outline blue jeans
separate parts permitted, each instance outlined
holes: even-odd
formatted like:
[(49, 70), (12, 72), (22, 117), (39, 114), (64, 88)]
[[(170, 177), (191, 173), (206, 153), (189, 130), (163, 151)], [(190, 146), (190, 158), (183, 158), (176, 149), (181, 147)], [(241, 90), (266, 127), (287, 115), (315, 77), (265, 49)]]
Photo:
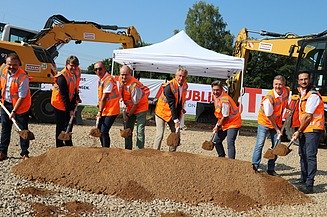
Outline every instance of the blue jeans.
[(110, 140), (109, 131), (113, 124), (115, 120), (118, 115), (113, 115), (115, 116), (103, 116), (100, 118), (98, 128), (100, 129), (101, 133), (100, 142), (102, 147), (110, 147)]
[(227, 135), (227, 144), (228, 154), (228, 158), (233, 159), (235, 159), (236, 153), (235, 146), (235, 142), (239, 129), (237, 128), (233, 128), (222, 131), (224, 130), (219, 130), (216, 134), (214, 140), (215, 148), (219, 157), (224, 157), (226, 156), (222, 143), (226, 137)]
[[(1, 124), (2, 122), (1, 136), (0, 151), (7, 155), (9, 145), (10, 141), (12, 128), (12, 124), (13, 124), (6, 112), (2, 109), (1, 110)], [(20, 114), (16, 114), (15, 119), (18, 125), (21, 130), (28, 130), (28, 125), (29, 115), (27, 111), (26, 113)], [(21, 151), (20, 155), (22, 156), (30, 154), (29, 153), (28, 149), (29, 147), (29, 140), (25, 140), (20, 137), (20, 143)], [(4, 105), (9, 111), (12, 111), (13, 107), (12, 103), (5, 102)]]
[[(253, 151), (252, 162), (253, 165), (258, 169), (261, 161), (262, 153), (262, 151), (268, 133), (270, 134), (272, 146), (271, 147), (273, 148), (277, 138), (277, 134), (275, 129), (272, 129), (259, 124), (257, 129), (257, 133), (256, 144)], [(275, 168), (275, 161), (277, 160), (277, 156), (273, 159), (269, 159), (268, 162), (268, 170), (274, 170)]]
[(301, 174), (301, 179), (305, 182), (307, 187), (313, 187), (314, 182), (314, 178), (316, 174), (317, 170), (317, 155), (319, 142), (322, 135), (322, 133), (320, 132), (313, 132), (311, 133), (303, 133), (299, 138), (299, 154), (300, 158)]
[[(137, 138), (136, 145), (139, 149), (143, 149), (144, 148), (145, 140), (145, 131), (146, 117), (147, 111), (143, 112), (131, 115), (126, 124), (126, 128), (129, 128), (133, 131), (135, 123), (136, 121), (137, 125)], [(129, 149), (132, 150), (133, 145), (132, 143), (132, 139), (133, 133), (132, 135), (126, 138), (125, 139), (125, 149)]]

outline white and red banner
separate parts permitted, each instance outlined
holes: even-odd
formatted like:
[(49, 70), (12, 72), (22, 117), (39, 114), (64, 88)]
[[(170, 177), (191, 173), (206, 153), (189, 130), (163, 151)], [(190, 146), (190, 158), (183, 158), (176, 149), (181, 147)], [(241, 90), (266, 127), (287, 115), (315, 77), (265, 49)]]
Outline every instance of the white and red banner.
[[(257, 120), (257, 116), (260, 105), (261, 99), (266, 95), (269, 90), (254, 88), (248, 88), (244, 87), (244, 93), (241, 99), (241, 115), (243, 120)], [(186, 97), (187, 99), (185, 106), (185, 109), (188, 115), (189, 114), (195, 115), (197, 102), (208, 103), (212, 101), (211, 86), (204, 84), (200, 84), (188, 83), (188, 92)], [(82, 74), (79, 90), (83, 105), (97, 105), (97, 92), (98, 78), (96, 75)], [(145, 85), (149, 87), (150, 91), (150, 98), (154, 98), (160, 86), (165, 80), (149, 79), (145, 79), (141, 78), (141, 82)], [(42, 88), (47, 89), (51, 88), (51, 85), (44, 85)]]

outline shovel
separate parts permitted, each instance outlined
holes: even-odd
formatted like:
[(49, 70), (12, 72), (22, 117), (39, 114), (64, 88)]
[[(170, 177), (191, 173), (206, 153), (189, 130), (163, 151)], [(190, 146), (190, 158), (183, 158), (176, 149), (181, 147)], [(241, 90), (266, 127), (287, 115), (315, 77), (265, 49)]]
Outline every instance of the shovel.
[(292, 150), (291, 148), (290, 150), (290, 147), (294, 142), (293, 138), (288, 144), (288, 145), (283, 144), (279, 144), (274, 148), (273, 153), (276, 155), (281, 156), (285, 156), (289, 154)]
[[(274, 149), (276, 149), (276, 147), (278, 147), (281, 143), (281, 134), (277, 139), (273, 147), (273, 148), (269, 148), (265, 153), (263, 157), (267, 159), (274, 159), (276, 156), (275, 152), (274, 154)], [(284, 130), (287, 125), (289, 125), (292, 118), (293, 112), (291, 111), (288, 115), (283, 125), (282, 124), (281, 132), (283, 133)]]
[(175, 147), (179, 146), (180, 142), (180, 128), (178, 128), (180, 127), (176, 128), (175, 132), (171, 132), (167, 138), (167, 145), (170, 146)]
[[(16, 121), (14, 118), (11, 118), (12, 121), (17, 129), (17, 131), (19, 135), (22, 139), (29, 140), (34, 140), (35, 138), (34, 134), (31, 131), (27, 130), (21, 130)], [(2, 107), (7, 114), (9, 117), (10, 115), (10, 113), (4, 105), (0, 102), (1, 107)]]
[(66, 129), (66, 131), (63, 131), (59, 134), (58, 139), (63, 141), (67, 141), (71, 139), (72, 134), (73, 133), (68, 131), (70, 130), (72, 126), (75, 113), (77, 110), (78, 104), (77, 104), (74, 110), (74, 113), (70, 118), (68, 125)]
[(213, 151), (214, 145), (213, 141), (217, 132), (215, 130), (212, 135), (210, 141), (207, 141), (207, 140), (203, 142), (202, 147), (202, 149), (211, 151), (212, 149)]
[(274, 145), (273, 148), (269, 148), (264, 154), (263, 157), (267, 159), (273, 159), (277, 156), (274, 154), (274, 150), (277, 145), (278, 147), (278, 145), (281, 141), (280, 137), (282, 136), (278, 136)]
[(96, 117), (96, 124), (95, 128), (91, 129), (89, 136), (90, 135), (94, 137), (101, 137), (101, 132), (99, 128), (98, 128), (100, 117)]
[(130, 128), (126, 128), (126, 120), (125, 122), (126, 118), (126, 108), (124, 108), (123, 111), (123, 123), (124, 127), (123, 131), (122, 129), (120, 129), (120, 133), (121, 137), (126, 138), (132, 135), (130, 134), (132, 133)]

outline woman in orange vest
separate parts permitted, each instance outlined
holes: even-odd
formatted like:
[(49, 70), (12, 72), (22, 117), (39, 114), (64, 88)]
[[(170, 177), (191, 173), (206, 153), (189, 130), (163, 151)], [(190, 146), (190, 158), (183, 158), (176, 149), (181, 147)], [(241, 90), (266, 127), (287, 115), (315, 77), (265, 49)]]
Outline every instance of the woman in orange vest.
[[(144, 148), (145, 140), (145, 132), (146, 116), (148, 109), (148, 99), (149, 89), (142, 84), (142, 83), (132, 76), (132, 71), (127, 65), (123, 65), (120, 69), (120, 79), (119, 77), (120, 85), (120, 90), (124, 104), (125, 104), (127, 109), (126, 120), (124, 120), (126, 124), (126, 128), (130, 128), (133, 132), (135, 121), (137, 124), (137, 139), (136, 146), (140, 149)], [(125, 139), (125, 149), (132, 149), (133, 145), (132, 144), (132, 134)]]
[[(269, 91), (267, 95), (262, 99), (260, 110), (259, 108), (258, 120), (257, 137), (255, 146), (253, 151), (252, 160), (252, 166), (254, 171), (258, 171), (261, 160), (262, 152), (265, 141), (268, 134), (270, 134), (272, 145), (271, 147), (273, 148), (278, 137), (282, 135), (281, 129), (282, 125), (282, 115), (285, 109), (288, 108), (289, 88), (285, 86), (286, 80), (282, 75), (276, 75), (273, 81), (273, 89)], [(277, 160), (277, 156), (273, 159), (268, 159), (268, 165), (267, 172), (269, 175), (276, 176), (277, 174), (275, 171), (275, 161)]]
[(299, 151), (300, 159), (301, 175), (300, 179), (297, 183), (304, 185), (299, 187), (299, 190), (307, 194), (313, 193), (314, 180), (317, 170), (317, 157), (318, 147), (320, 139), (324, 132), (325, 117), (324, 116), (324, 103), (321, 96), (317, 91), (312, 88), (310, 76), (310, 72), (303, 71), (298, 73), (298, 81), (300, 98), (299, 107), (299, 115), (300, 125), (297, 131), (294, 133), (292, 138), (293, 140), (299, 138)]
[(213, 130), (216, 133), (214, 139), (215, 148), (217, 152), (219, 157), (225, 157), (226, 155), (222, 144), (223, 140), (227, 137), (228, 158), (235, 159), (236, 154), (235, 145), (235, 141), (239, 130), (241, 126), (241, 116), (238, 108), (233, 100), (224, 90), (223, 84), (219, 81), (214, 81), (211, 85), (212, 89), (212, 93), (214, 98), (215, 111), (214, 113), (218, 120)]
[(119, 105), (120, 98), (120, 94), (115, 80), (106, 70), (104, 63), (100, 61), (94, 64), (94, 70), (99, 78), (98, 87), (98, 111), (97, 118), (99, 118), (99, 122), (98, 127), (101, 132), (100, 142), (102, 147), (110, 147), (110, 141), (109, 132), (116, 118), (120, 112), (120, 103)]
[[(77, 86), (75, 72), (77, 70), (79, 70), (79, 59), (75, 56), (69, 56), (66, 61), (66, 65), (64, 69), (54, 77), (54, 86), (52, 91), (51, 102), (52, 106), (54, 107), (56, 124), (56, 147), (69, 146), (73, 146), (71, 138), (69, 140), (65, 141), (58, 139), (59, 134), (67, 129), (70, 117), (75, 115), (74, 112), (76, 106)], [(71, 133), (73, 125), (69, 130)]]
[[(11, 118), (14, 118), (17, 122), (18, 126), (23, 130), (28, 130), (29, 111), (31, 104), (31, 97), (29, 85), (29, 79), (27, 75), (24, 70), (20, 68), (21, 63), (19, 58), (17, 54), (13, 53), (7, 56), (6, 60), (6, 64), (3, 64), (0, 69), (0, 79), (1, 101), (4, 106), (11, 112), (9, 116), (2, 108), (1, 111), (1, 119), (2, 127), (1, 132), (0, 155), (0, 161), (7, 159), (8, 148), (10, 141), (12, 127), (12, 123)], [(29, 158), (29, 140), (27, 140), (20, 138), (21, 154), (23, 160)]]
[[(156, 131), (156, 135), (153, 147), (155, 149), (160, 150), (161, 144), (163, 138), (166, 122), (169, 125), (171, 132), (175, 132), (176, 130), (180, 128), (180, 122), (183, 111), (184, 105), (185, 104), (188, 85), (187, 86), (186, 80), (188, 75), (188, 71), (185, 68), (181, 67), (176, 70), (175, 78), (165, 84), (162, 93), (158, 99), (155, 111)], [(176, 146), (170, 146), (168, 151), (176, 151)]]

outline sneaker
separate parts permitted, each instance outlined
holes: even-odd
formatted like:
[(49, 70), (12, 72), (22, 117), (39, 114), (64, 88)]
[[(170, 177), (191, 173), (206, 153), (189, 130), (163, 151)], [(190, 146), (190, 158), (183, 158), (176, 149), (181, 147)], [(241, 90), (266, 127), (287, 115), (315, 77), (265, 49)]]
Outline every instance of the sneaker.
[(7, 159), (7, 155), (5, 153), (1, 152), (0, 153), (0, 161), (6, 160)]
[(256, 172), (258, 172), (258, 167), (254, 164), (252, 164), (252, 169)]
[(21, 158), (24, 160), (25, 160), (29, 159), (29, 155), (27, 153), (25, 156), (24, 154)]
[(278, 174), (273, 170), (267, 170), (267, 173), (272, 176), (278, 176)]
[(304, 186), (306, 187), (301, 186), (297, 188), (299, 189), (298, 190), (304, 193), (305, 194), (310, 194), (314, 193), (313, 188), (313, 186)]

